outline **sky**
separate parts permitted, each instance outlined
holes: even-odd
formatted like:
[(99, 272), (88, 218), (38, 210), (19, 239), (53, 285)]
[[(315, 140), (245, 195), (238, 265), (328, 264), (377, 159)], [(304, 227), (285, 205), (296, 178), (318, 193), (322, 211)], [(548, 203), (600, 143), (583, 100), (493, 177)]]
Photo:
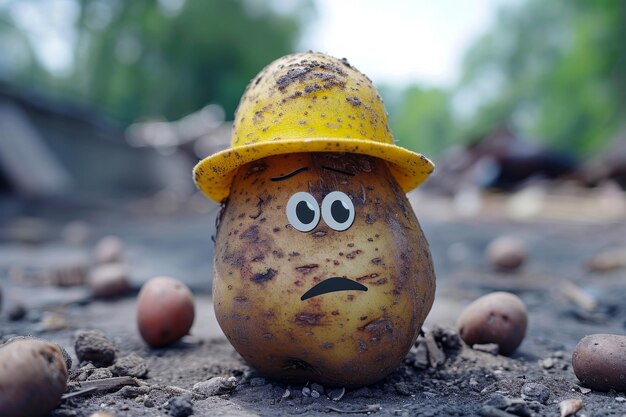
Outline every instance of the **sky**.
[(347, 57), (350, 63), (370, 77), (375, 84), (383, 83), (400, 85), (413, 82), (428, 86), (449, 87), (457, 81), (464, 52), (472, 42), (486, 32), (495, 21), (500, 6), (518, 4), (519, 0), (314, 0), (318, 13), (318, 20), (305, 34), (300, 44), (300, 49), (320, 51), (339, 57)]

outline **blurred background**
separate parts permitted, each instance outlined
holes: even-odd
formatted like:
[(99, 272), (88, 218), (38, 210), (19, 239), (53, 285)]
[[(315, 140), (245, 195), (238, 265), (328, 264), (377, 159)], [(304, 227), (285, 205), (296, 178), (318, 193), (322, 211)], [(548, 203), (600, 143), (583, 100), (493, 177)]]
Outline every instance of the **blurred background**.
[[(293, 51), (314, 50), (345, 58), (374, 80), (386, 103), (397, 144), (427, 155), (437, 163), (436, 174), (410, 198), (427, 221), (487, 215), (512, 219), (578, 220), (584, 222), (622, 221), (626, 216), (626, 2), (619, 0), (591, 2), (524, 0), (421, 1), (327, 0), (0, 0), (0, 238), (4, 244), (0, 264), (6, 268), (34, 255), (11, 245), (56, 240), (95, 242), (105, 234), (123, 235), (141, 278), (157, 271), (191, 275), (190, 281), (205, 282), (212, 257), (213, 216), (219, 207), (195, 191), (190, 169), (200, 159), (228, 146), (233, 113), (248, 81), (269, 62)], [(54, 252), (45, 256), (38, 252), (37, 259), (66, 259)]]

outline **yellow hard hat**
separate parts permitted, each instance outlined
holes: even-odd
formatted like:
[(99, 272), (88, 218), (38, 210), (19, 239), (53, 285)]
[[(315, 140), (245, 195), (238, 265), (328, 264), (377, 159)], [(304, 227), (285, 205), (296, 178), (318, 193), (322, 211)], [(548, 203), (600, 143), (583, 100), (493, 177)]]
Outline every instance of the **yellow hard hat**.
[(344, 59), (340, 60), (324, 54), (308, 52), (284, 56), (268, 65), (249, 84), (236, 111), (230, 148), (203, 159), (194, 167), (194, 179), (199, 189), (216, 202), (222, 202), (229, 196), (232, 179), (239, 167), (264, 157), (281, 154), (304, 152), (342, 152), (363, 154), (384, 159), (401, 187), (406, 193), (421, 184), (433, 170), (434, 166), (426, 157), (395, 145), (388, 126), (387, 115), (381, 98), (369, 79), (353, 67)]

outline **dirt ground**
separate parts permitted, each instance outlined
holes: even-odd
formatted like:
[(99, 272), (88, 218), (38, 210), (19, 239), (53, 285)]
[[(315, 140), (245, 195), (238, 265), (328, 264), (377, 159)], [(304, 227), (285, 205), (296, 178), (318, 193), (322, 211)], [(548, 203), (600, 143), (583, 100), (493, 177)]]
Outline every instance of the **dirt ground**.
[[(626, 212), (606, 207), (593, 196), (545, 201), (539, 210), (511, 211), (511, 198), (489, 196), (475, 212), (460, 211), (453, 200), (415, 195), (410, 197), (431, 246), (437, 274), (437, 292), (434, 306), (424, 326), (425, 336), (435, 340), (442, 360), (422, 362), (415, 346), (398, 369), (387, 378), (371, 386), (348, 390), (311, 384), (289, 385), (262, 377), (244, 363), (225, 338), (215, 321), (210, 294), (210, 280), (215, 206), (165, 206), (144, 202), (4, 201), (0, 204), (0, 284), (4, 295), (0, 325), (2, 341), (16, 335), (32, 335), (60, 343), (73, 358), (70, 385), (65, 398), (51, 416), (151, 416), (264, 416), (349, 414), (357, 416), (560, 416), (558, 403), (569, 398), (584, 401), (578, 416), (626, 416), (626, 393), (598, 392), (584, 388), (572, 372), (571, 354), (578, 341), (587, 334), (600, 333), (626, 334), (626, 268), (591, 273), (585, 265), (591, 257), (608, 249), (626, 246)], [(520, 295), (529, 310), (529, 327), (523, 343), (510, 358), (472, 349), (460, 343), (453, 326), (464, 307), (481, 295), (500, 289)], [(172, 347), (152, 350), (141, 339), (135, 325), (135, 295), (142, 282), (154, 275), (171, 275), (188, 283), (195, 295), (196, 319), (190, 335)], [(94, 241), (110, 233), (124, 240), (124, 260), (131, 268), (132, 292), (114, 300), (94, 300), (85, 286), (42, 285), (47, 273), (72, 266), (90, 268)], [(77, 330), (100, 329), (116, 344), (118, 361), (134, 352), (135, 371), (121, 371), (108, 390), (97, 380), (113, 376), (109, 371), (81, 367), (73, 350)], [(513, 234), (528, 243), (529, 259), (516, 273), (495, 273), (483, 258), (487, 242), (503, 234)], [(208, 396), (192, 389), (195, 384), (217, 376), (236, 378), (236, 386), (225, 384), (220, 393)], [(598, 303), (595, 309), (585, 309), (562, 284), (567, 282)], [(13, 322), (8, 316), (18, 301), (26, 306), (26, 317)], [(136, 378), (123, 375), (143, 374), (135, 369), (147, 369), (147, 375)], [(99, 389), (80, 393), (92, 385)]]

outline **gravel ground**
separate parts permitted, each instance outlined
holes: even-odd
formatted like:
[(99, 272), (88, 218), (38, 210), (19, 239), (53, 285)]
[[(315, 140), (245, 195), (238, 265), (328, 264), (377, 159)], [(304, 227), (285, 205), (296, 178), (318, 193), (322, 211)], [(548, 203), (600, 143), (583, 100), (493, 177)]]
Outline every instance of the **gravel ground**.
[[(11, 201), (0, 204), (0, 284), (4, 293), (0, 330), (3, 341), (14, 335), (32, 335), (57, 342), (74, 358), (67, 396), (51, 416), (111, 416), (258, 415), (265, 416), (342, 414), (392, 416), (513, 416), (559, 416), (559, 402), (579, 398), (584, 404), (578, 416), (626, 416), (626, 393), (590, 391), (578, 381), (571, 368), (571, 355), (576, 344), (585, 334), (602, 333), (626, 334), (626, 305), (622, 299), (626, 285), (626, 269), (590, 273), (585, 264), (593, 255), (614, 247), (626, 247), (626, 222), (622, 219), (568, 219), (564, 222), (534, 217), (521, 221), (490, 213), (460, 218), (439, 199), (436, 204), (414, 204), (432, 250), (437, 274), (437, 297), (424, 332), (399, 368), (386, 379), (374, 385), (350, 390), (313, 384), (289, 385), (265, 378), (246, 365), (228, 343), (214, 320), (210, 295), (211, 243), (215, 206), (202, 213), (185, 208), (150, 211), (148, 202), (113, 202), (91, 204), (63, 201)], [(166, 274), (185, 281), (195, 293), (197, 313), (191, 335), (168, 349), (151, 349), (143, 343), (135, 327), (135, 294), (142, 282), (151, 276)], [(473, 349), (460, 342), (453, 325), (464, 307), (479, 296), (497, 290), (511, 291), (523, 299), (529, 311), (529, 329), (521, 346), (510, 358)], [(93, 299), (85, 286), (60, 287), (52, 277), (66, 276), (70, 265), (77, 280), (91, 267), (93, 246), (98, 239), (108, 234), (118, 235), (124, 244), (123, 258), (131, 270), (131, 291), (125, 296), (104, 301)], [(510, 233), (526, 241), (529, 248), (528, 260), (518, 272), (494, 273), (482, 255), (489, 240)], [(75, 351), (76, 332), (100, 329), (116, 349), (114, 365), (97, 367), (79, 363)], [(562, 285), (565, 281), (598, 304), (590, 311)], [(10, 314), (22, 303), (25, 317), (13, 321)], [(425, 359), (419, 348), (430, 337), (430, 359)], [(81, 394), (90, 385), (98, 390)]]

